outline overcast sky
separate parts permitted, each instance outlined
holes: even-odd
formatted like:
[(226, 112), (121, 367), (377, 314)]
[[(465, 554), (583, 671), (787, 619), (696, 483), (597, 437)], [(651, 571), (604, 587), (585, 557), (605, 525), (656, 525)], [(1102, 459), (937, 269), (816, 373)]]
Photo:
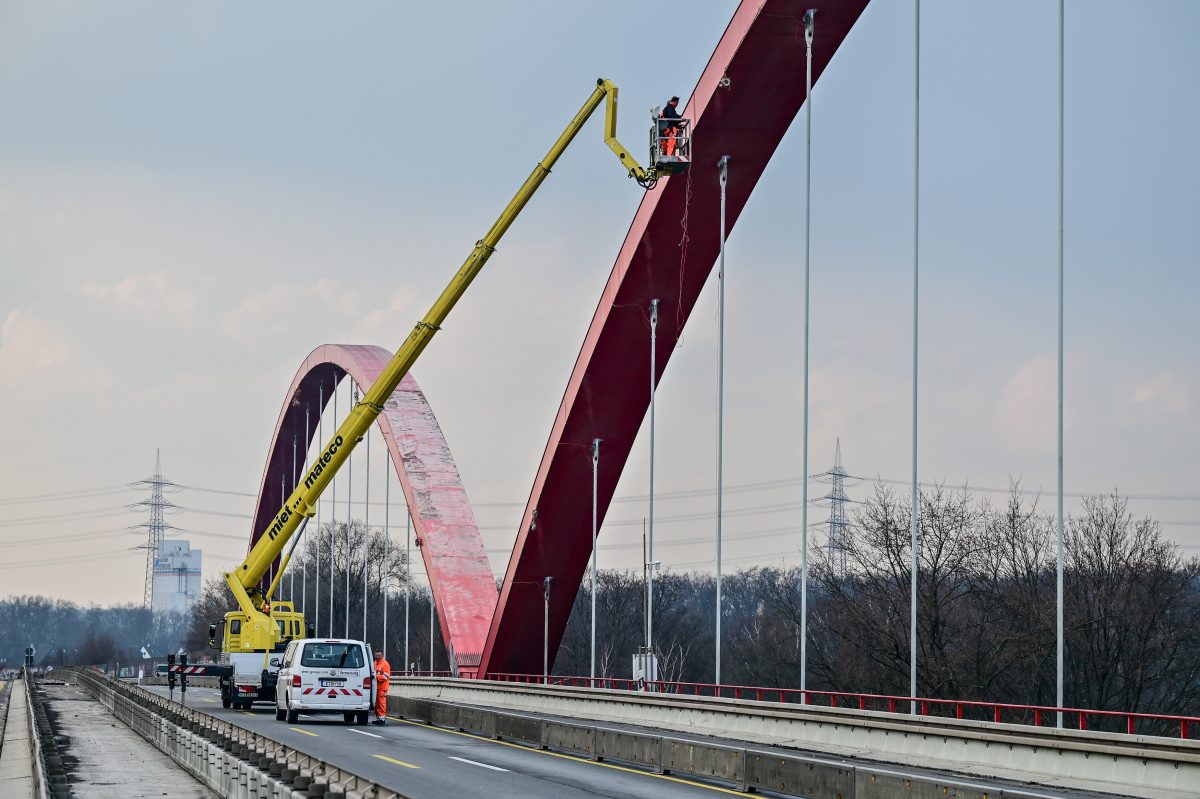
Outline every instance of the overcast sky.
[[(333, 342), (397, 346), (602, 74), (622, 86), (621, 136), (636, 142), (648, 121), (643, 110), (691, 90), (737, 3), (697, 0), (668, 8), (630, 0), (595, 3), (84, 3), (0, 1), (0, 442), (0, 594), (39, 593), (96, 603), (140, 601), (145, 557), (128, 527), (148, 514), (123, 508), (144, 495), (123, 486), (150, 474), (159, 447), (166, 475), (186, 488), (170, 498), (190, 510), (172, 517), (215, 575), (242, 557), (267, 444), (289, 380), (313, 346)], [(1144, 495), (1130, 504), (1195, 553), (1200, 542), (1200, 225), (1200, 117), (1196, 105), (1200, 4), (1188, 1), (1066, 2), (1066, 490)], [(925, 0), (922, 4), (921, 479), (999, 488), (1018, 477), (1052, 511), (1055, 482), (1056, 2), (1029, 0), (1004, 5)], [(912, 0), (874, 0), (814, 91), (811, 471), (830, 466), (837, 437), (850, 473), (895, 481), (909, 478), (911, 393)], [(494, 570), (502, 574), (563, 387), (640, 195), (603, 146), (594, 120), (544, 186), (415, 370), (444, 428), (478, 512)], [(803, 123), (788, 133), (728, 244), (727, 387), (727, 555), (733, 567), (798, 561), (802, 309)], [(668, 569), (712, 569), (716, 286), (709, 286), (685, 331), (659, 392), (657, 551)], [(647, 457), (644, 430), (601, 536), (601, 567), (639, 568)], [(378, 440), (372, 450), (372, 502), (382, 499), (385, 466)], [(392, 533), (403, 541), (403, 505), (393, 487)], [(365, 449), (356, 451), (354, 498), (364, 491)]]

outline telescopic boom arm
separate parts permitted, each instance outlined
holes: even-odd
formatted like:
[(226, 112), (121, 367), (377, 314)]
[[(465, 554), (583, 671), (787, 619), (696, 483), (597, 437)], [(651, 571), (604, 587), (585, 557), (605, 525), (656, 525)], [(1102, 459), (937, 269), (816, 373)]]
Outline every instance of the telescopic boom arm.
[(355, 406), (249, 552), (243, 564), (224, 576), (242, 611), (248, 615), (257, 631), (269, 631), (269, 604), (277, 579), (264, 595), (260, 587), (262, 579), (295, 532), (314, 515), (318, 498), (382, 411), (384, 404), (432, 339), (451, 310), (495, 251), (497, 244), (551, 171), (552, 167), (596, 109), (607, 99), (604, 141), (622, 163), (630, 177), (646, 188), (652, 187), (659, 176), (654, 168), (646, 171), (616, 138), (617, 88), (610, 80), (598, 79), (596, 88), (474, 249), (447, 286), (361, 400)]

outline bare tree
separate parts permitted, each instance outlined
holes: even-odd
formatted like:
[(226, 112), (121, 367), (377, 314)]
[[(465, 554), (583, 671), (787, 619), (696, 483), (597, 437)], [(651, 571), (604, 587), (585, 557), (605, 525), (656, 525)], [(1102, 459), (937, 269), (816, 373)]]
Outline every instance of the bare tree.
[(1134, 520), (1125, 499), (1114, 493), (1108, 496), (1086, 498), (1080, 516), (1070, 518), (1067, 528), (1067, 670), (1070, 702), (1082, 707), (1119, 710), (1152, 709), (1158, 712), (1194, 712), (1200, 697), (1197, 654), (1200, 650), (1197, 592), (1200, 568), (1196, 561), (1183, 562), (1176, 546), (1162, 538), (1160, 524), (1150, 519)]

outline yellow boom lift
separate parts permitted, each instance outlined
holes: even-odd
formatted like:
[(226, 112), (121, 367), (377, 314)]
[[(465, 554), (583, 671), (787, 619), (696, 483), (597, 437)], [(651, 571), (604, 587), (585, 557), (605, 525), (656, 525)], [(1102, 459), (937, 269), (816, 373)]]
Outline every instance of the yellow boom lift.
[[(608, 80), (598, 79), (594, 91), (475, 247), (423, 319), (415, 327), (379, 377), (352, 410), (251, 549), (242, 565), (223, 575), (240, 609), (226, 614), (223, 622), (221, 667), (190, 667), (188, 673), (221, 676), (223, 705), (247, 706), (254, 701), (273, 701), (278, 660), (269, 655), (282, 652), (290, 640), (308, 635), (303, 615), (295, 611), (291, 602), (271, 602), (296, 546), (294, 542), (265, 593), (260, 584), (289, 541), (315, 513), (318, 498), (366, 434), (402, 378), (406, 375), (496, 248), (497, 244), (551, 171), (553, 166), (600, 104), (606, 103), (604, 141), (624, 166), (629, 177), (648, 190), (654, 187), (660, 177), (685, 172), (690, 163), (690, 127), (687, 120), (676, 120), (668, 147), (657, 119), (651, 121), (649, 169), (644, 168), (616, 137), (618, 87)], [(210, 625), (210, 646), (215, 648), (218, 624)]]

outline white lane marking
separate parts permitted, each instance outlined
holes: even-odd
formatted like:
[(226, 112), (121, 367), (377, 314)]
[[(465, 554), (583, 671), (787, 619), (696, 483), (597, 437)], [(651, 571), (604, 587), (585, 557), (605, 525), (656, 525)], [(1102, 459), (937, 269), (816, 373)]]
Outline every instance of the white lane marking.
[(461, 757), (449, 756), (449, 759), (455, 760), (464, 763), (492, 770), (504, 772), (508, 772), (510, 770), (499, 767), (482, 763)]
[(368, 732), (355, 729), (350, 729), (347, 731), (354, 733), (368, 736), (370, 737), (382, 739), (383, 736)]

